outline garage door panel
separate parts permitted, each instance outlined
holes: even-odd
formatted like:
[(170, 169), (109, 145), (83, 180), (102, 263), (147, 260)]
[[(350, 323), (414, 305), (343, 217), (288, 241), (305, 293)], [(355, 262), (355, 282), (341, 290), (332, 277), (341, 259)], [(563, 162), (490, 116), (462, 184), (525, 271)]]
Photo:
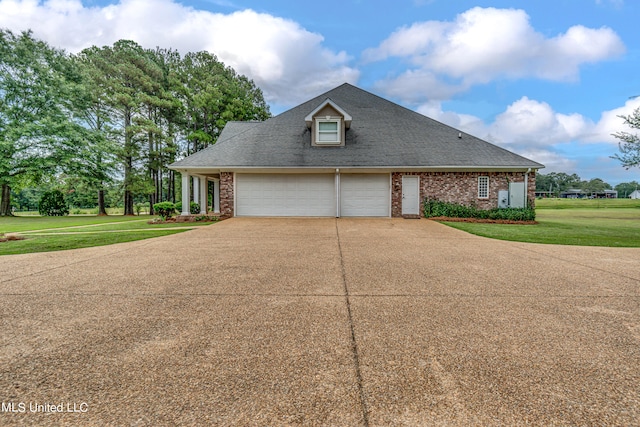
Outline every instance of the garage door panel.
[(390, 215), (390, 177), (386, 174), (343, 174), (340, 181), (341, 211), (341, 216), (350, 217), (364, 216), (373, 217), (386, 217)]
[(334, 175), (326, 174), (236, 174), (236, 216), (335, 216), (336, 208), (335, 186)]

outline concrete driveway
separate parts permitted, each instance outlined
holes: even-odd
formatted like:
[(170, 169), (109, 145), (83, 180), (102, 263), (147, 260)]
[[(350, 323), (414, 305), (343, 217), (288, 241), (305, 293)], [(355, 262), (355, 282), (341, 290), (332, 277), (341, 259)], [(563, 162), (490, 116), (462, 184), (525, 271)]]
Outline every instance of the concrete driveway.
[(640, 417), (640, 249), (569, 247), (504, 242), (475, 237), (426, 220), (376, 219), (235, 219), (173, 236), (103, 247), (52, 253), (0, 257), (0, 392), (2, 399), (1, 425), (345, 425), (639, 425)]

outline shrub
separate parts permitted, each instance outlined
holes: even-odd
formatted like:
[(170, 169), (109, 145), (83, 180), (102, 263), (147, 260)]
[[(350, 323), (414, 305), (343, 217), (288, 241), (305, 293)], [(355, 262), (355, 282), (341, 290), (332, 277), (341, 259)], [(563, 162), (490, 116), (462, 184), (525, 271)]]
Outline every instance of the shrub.
[[(200, 214), (200, 206), (197, 202), (191, 201), (190, 204), (190, 214), (195, 215)], [(175, 204), (175, 208), (178, 212), (182, 213), (182, 202), (179, 202)]]
[(425, 199), (423, 210), (426, 218), (436, 217), (465, 218), (518, 221), (535, 221), (535, 209), (531, 208), (497, 208), (486, 210), (478, 209), (473, 206), (467, 206), (459, 204), (444, 202), (434, 199)]
[(52, 190), (44, 193), (40, 199), (39, 203), (38, 208), (40, 215), (47, 216), (61, 216), (69, 214), (69, 210), (67, 206), (62, 193), (58, 190)]
[(162, 202), (154, 204), (154, 209), (157, 214), (165, 220), (171, 218), (173, 214), (176, 211), (176, 207), (174, 203), (166, 201), (167, 202)]
[(215, 222), (219, 221), (219, 218), (215, 216), (201, 215), (195, 217), (195, 221), (198, 222)]
[[(136, 215), (140, 216), (141, 213), (146, 206), (148, 204), (144, 203), (136, 203), (134, 206), (134, 210), (136, 214)], [(155, 208), (155, 205), (154, 206)]]

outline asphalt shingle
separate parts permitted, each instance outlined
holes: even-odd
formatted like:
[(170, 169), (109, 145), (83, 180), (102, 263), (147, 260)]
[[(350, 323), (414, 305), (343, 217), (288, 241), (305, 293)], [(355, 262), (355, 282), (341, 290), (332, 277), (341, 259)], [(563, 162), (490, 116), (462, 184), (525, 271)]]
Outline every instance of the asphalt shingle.
[[(545, 166), (420, 114), (349, 84), (344, 84), (279, 115), (262, 122), (228, 122), (216, 144), (171, 165), (175, 169), (195, 167), (358, 167), (481, 168), (540, 168)], [(305, 123), (305, 117), (327, 99), (330, 99), (353, 117), (350, 129), (346, 130), (346, 142), (344, 147), (312, 147), (311, 134)]]

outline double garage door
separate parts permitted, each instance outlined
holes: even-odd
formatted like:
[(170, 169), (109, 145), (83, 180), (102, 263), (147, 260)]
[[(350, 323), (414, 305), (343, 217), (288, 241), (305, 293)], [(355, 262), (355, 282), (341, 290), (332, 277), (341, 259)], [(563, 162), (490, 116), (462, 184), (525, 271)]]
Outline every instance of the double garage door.
[[(338, 210), (336, 205), (340, 204), (340, 216), (377, 216), (386, 217), (390, 216), (390, 178), (388, 174), (341, 174), (338, 186), (334, 174), (236, 174), (236, 216), (320, 216), (335, 217)], [(337, 190), (341, 194), (338, 201)]]

